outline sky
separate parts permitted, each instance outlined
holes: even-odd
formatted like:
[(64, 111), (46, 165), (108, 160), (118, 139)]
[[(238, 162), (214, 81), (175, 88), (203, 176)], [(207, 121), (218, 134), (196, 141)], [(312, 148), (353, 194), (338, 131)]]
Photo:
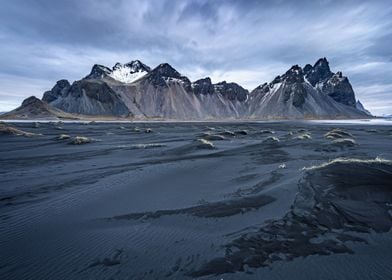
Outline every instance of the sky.
[(194, 80), (208, 76), (215, 82), (224, 80), (237, 83), (250, 90), (263, 83), (271, 81), (274, 77), (285, 72), (293, 65), (314, 64), (319, 57), (328, 58), (332, 72), (342, 71), (352, 83), (357, 98), (375, 115), (392, 114), (392, 4), (390, 0), (378, 1), (366, 1), (298, 0), (294, 1), (274, 0), (257, 1), (211, 0), (71, 0), (64, 1), (46, 0), (26, 1), (22, 0), (0, 0), (0, 111), (7, 111), (19, 106), (23, 99), (32, 95), (42, 97), (43, 92), (52, 88), (56, 81), (65, 78), (72, 82), (86, 76), (95, 63), (112, 67), (117, 62), (125, 63), (137, 59), (152, 67), (167, 61), (181, 73)]

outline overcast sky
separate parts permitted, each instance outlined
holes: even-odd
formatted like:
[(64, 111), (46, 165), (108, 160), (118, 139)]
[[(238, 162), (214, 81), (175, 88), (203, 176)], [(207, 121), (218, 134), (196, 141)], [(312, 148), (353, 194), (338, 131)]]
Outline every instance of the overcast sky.
[(93, 64), (103, 64), (111, 67), (118, 61), (124, 63), (138, 58), (152, 68), (163, 62), (167, 62), (192, 80), (210, 76), (214, 83), (223, 80), (237, 82), (246, 88), (251, 89), (283, 73), (293, 64), (313, 64), (319, 57), (325, 57), (329, 60), (332, 71), (342, 71), (351, 81), (358, 99), (375, 114), (392, 113), (392, 1), (346, 1), (312, 0), (294, 1), (272, 0), (268, 1), (172, 0), (131, 1), (111, 0), (69, 0), (65, 1), (45, 0), (26, 1), (22, 0), (2, 1), (0, 11), (0, 111), (10, 110), (18, 106), (24, 98), (33, 95), (41, 97), (43, 92), (51, 88), (58, 79), (66, 78), (72, 82), (88, 74)]

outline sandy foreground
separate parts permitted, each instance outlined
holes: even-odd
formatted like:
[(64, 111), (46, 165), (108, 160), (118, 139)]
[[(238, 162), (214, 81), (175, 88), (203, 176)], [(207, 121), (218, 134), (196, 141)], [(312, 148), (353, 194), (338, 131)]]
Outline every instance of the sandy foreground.
[(0, 279), (384, 279), (392, 279), (392, 261), (392, 122), (310, 122), (282, 122), (240, 123), (134, 123), (20, 122), (7, 124), (18, 130), (3, 130), (0, 139)]

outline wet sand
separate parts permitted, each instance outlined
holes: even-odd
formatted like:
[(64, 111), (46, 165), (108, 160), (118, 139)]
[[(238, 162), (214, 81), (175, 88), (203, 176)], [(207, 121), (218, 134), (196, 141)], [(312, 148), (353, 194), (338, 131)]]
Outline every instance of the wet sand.
[(2, 279), (286, 279), (390, 279), (392, 258), (392, 178), (391, 151), (392, 127), (389, 123), (353, 122), (285, 122), (251, 123), (70, 123), (48, 122), (34, 123), (22, 122), (6, 124), (18, 130), (17, 134), (6, 132), (0, 134), (0, 275)]

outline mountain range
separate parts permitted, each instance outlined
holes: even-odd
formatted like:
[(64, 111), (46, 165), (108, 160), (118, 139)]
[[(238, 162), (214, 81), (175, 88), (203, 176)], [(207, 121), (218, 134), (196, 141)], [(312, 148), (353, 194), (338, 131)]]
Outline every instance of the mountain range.
[[(31, 97), (16, 109), (3, 115), (2, 118), (25, 118), (42, 117), (63, 118), (88, 116), (93, 117), (109, 117), (135, 119), (210, 120), (241, 119), (308, 119), (363, 118), (372, 117), (369, 113), (355, 96), (353, 89), (347, 77), (343, 76), (342, 72), (332, 72), (326, 58), (321, 58), (313, 65), (308, 64), (302, 68), (297, 65), (292, 66), (286, 73), (278, 76), (269, 83), (264, 83), (250, 91), (235, 83), (225, 81), (213, 84), (209, 77), (193, 81), (180, 73), (170, 65), (164, 62), (153, 69), (138, 60), (132, 61), (125, 64), (117, 63), (111, 68), (101, 65), (94, 65), (90, 73), (85, 77), (71, 84), (68, 80), (58, 80), (51, 90), (45, 92), (41, 100)], [(43, 110), (34, 110), (37, 105)]]

